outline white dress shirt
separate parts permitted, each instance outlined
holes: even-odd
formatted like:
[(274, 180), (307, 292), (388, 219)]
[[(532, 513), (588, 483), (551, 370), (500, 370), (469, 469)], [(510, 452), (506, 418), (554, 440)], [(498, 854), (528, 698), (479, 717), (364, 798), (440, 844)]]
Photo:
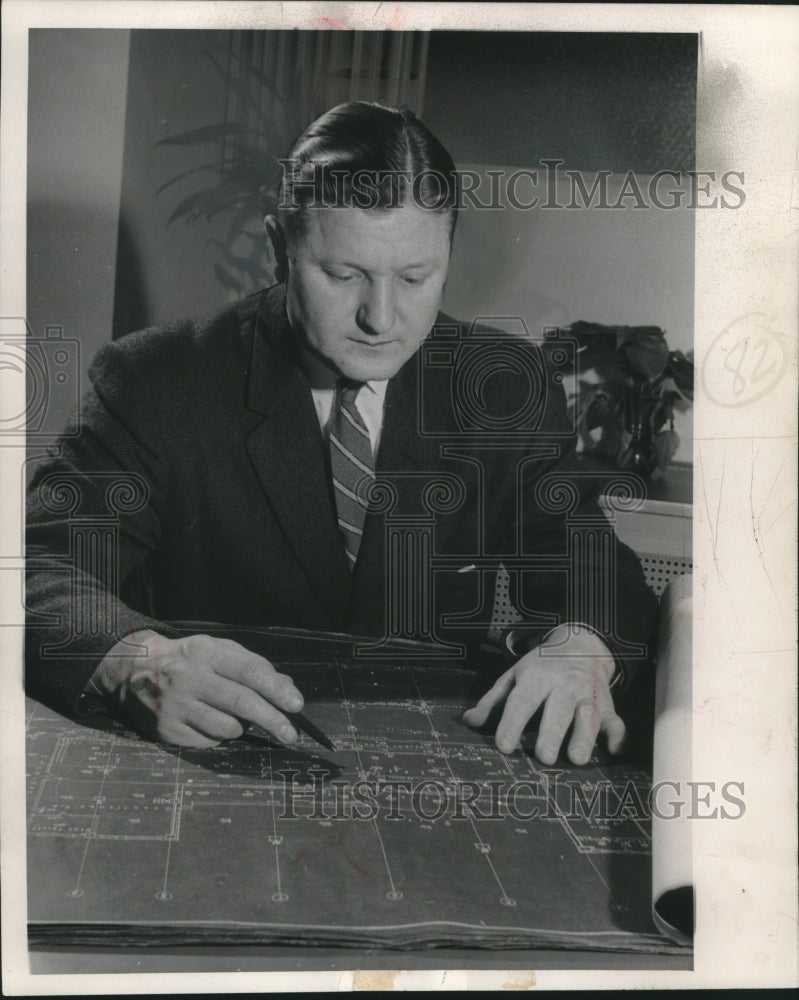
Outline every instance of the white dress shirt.
[[(311, 386), (312, 397), (324, 438), (327, 443), (335, 398), (336, 384), (340, 376), (300, 343), (299, 347), (300, 363)], [(385, 398), (389, 380), (372, 380), (364, 383), (355, 398), (355, 406), (363, 419), (369, 434), (374, 459), (376, 460), (381, 436)]]

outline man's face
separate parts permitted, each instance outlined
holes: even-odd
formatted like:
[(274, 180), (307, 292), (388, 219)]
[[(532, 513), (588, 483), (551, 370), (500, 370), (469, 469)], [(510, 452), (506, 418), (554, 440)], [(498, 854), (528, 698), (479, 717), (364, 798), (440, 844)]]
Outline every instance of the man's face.
[(352, 207), (308, 210), (305, 228), (288, 245), (287, 309), (291, 326), (303, 339), (305, 346), (335, 373), (357, 381), (390, 379), (416, 351), (429, 332), (439, 309), (449, 262), (451, 220), (447, 215), (424, 210), (412, 205), (383, 210), (364, 210)]

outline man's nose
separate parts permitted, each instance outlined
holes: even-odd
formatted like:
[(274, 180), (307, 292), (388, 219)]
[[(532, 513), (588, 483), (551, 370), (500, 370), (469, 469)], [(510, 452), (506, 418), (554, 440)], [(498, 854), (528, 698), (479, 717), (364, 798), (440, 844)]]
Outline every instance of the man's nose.
[(358, 310), (357, 320), (360, 327), (366, 332), (378, 336), (388, 333), (394, 325), (396, 317), (396, 305), (394, 291), (391, 280), (378, 280), (370, 283), (366, 289)]

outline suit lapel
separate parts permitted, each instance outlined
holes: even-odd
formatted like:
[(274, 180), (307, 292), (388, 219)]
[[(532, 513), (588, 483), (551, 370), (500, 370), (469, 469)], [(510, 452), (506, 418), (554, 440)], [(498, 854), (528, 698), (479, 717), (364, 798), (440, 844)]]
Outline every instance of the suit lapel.
[[(350, 572), (334, 510), (325, 448), (309, 387), (295, 359), (285, 311), (285, 288), (277, 285), (263, 294), (254, 334), (252, 360), (248, 381), (247, 406), (264, 417), (249, 435), (246, 447), (265, 495), (309, 583), (336, 629), (345, 626), (355, 632), (383, 630), (385, 618), (387, 518), (400, 514), (416, 516), (422, 513), (420, 477), (433, 476), (441, 467), (441, 433), (451, 434), (453, 417), (450, 383), (434, 371), (435, 381), (428, 387), (430, 372), (424, 372), (421, 353), (411, 358), (391, 381), (387, 390), (380, 449), (376, 469), (378, 483), (382, 476), (396, 491), (397, 501), (389, 512), (368, 512), (355, 572)], [(438, 435), (421, 433), (420, 379), (430, 390), (425, 401), (424, 427), (438, 431)]]
[(247, 406), (264, 417), (248, 435), (246, 447), (261, 486), (279, 524), (313, 591), (337, 628), (342, 623), (349, 601), (351, 576), (330, 497), (330, 483), (322, 437), (308, 384), (292, 358), (283, 289), (278, 286), (264, 293), (254, 333), (252, 361), (248, 377)]

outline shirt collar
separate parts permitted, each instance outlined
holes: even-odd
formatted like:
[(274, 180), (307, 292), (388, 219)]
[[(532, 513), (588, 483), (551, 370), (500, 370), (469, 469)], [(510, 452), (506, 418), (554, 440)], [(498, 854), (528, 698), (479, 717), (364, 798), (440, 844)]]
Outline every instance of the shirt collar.
[[(314, 354), (309, 351), (305, 345), (300, 342), (298, 354), (300, 367), (308, 379), (313, 390), (328, 390), (333, 391), (340, 376)], [(387, 389), (388, 380), (368, 380), (363, 384), (380, 399), (384, 400)]]
[(388, 380), (370, 380), (364, 383), (365, 387), (369, 389), (379, 400), (384, 401), (388, 384)]

